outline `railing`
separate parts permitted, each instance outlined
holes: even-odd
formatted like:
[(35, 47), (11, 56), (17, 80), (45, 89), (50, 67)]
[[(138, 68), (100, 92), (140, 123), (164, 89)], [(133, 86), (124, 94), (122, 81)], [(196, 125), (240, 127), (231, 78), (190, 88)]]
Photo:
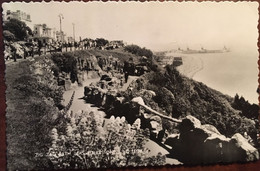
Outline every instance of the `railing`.
[(166, 119), (170, 121), (179, 123), (183, 121), (170, 117), (166, 116), (154, 110), (148, 106), (146, 105), (145, 104), (142, 98), (140, 97), (135, 97), (137, 98), (133, 98), (132, 101), (133, 102), (139, 105), (140, 106), (141, 106), (147, 110), (147, 111), (151, 112), (151, 113), (156, 115), (162, 118)]

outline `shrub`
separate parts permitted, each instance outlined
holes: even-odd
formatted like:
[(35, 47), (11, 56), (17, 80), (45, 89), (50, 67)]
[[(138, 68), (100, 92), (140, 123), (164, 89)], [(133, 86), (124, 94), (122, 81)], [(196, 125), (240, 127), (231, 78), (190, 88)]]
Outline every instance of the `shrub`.
[(9, 31), (8, 30), (4, 30), (3, 32), (3, 36), (5, 40), (10, 41), (14, 41), (15, 39), (15, 35)]
[(255, 104), (251, 104), (247, 101), (241, 96), (240, 98), (238, 94), (237, 93), (232, 104), (232, 107), (243, 112), (242, 113), (241, 115), (246, 117), (249, 118), (254, 119), (258, 119), (258, 114), (259, 116), (258, 110), (259, 112), (259, 106)]
[(59, 71), (66, 72), (66, 73), (70, 73), (70, 79), (72, 82), (73, 83), (76, 81), (78, 81), (78, 75), (77, 77), (78, 71), (77, 64), (77, 60), (74, 53), (70, 52), (66, 52), (68, 53), (60, 53), (62, 54), (56, 53), (51, 56), (51, 57), (53, 61), (59, 69)]
[[(239, 98), (238, 94), (234, 99), (206, 86), (202, 83), (190, 79), (180, 74), (173, 65), (168, 65), (163, 72), (151, 72), (144, 75), (143, 88), (154, 91), (156, 95), (153, 99), (155, 103), (157, 103), (160, 109), (154, 109), (158, 111), (164, 110), (170, 115), (175, 118), (180, 118), (185, 117), (188, 113), (199, 119), (204, 124), (213, 124), (223, 135), (230, 137), (236, 133), (240, 133), (243, 135), (246, 131), (253, 139), (256, 143), (256, 129), (257, 131), (256, 123), (252, 119), (256, 119), (258, 115), (258, 105), (250, 105), (243, 97)], [(171, 126), (165, 122), (163, 126), (167, 131), (173, 130)], [(136, 89), (133, 87), (132, 91)]]
[(51, 82), (48, 83), (47, 81), (45, 82), (40, 82), (35, 75), (31, 74), (32, 75), (25, 75), (21, 76), (14, 81), (14, 88), (18, 90), (22, 93), (28, 97), (35, 96), (41, 97), (50, 98), (54, 100), (56, 106), (60, 106), (61, 102), (63, 98), (62, 96), (63, 92), (62, 88), (57, 86), (58, 85), (53, 85), (53, 83), (49, 80), (51, 79), (47, 80)]
[(32, 35), (32, 30), (26, 25), (27, 24), (19, 20), (15, 19), (10, 19), (10, 20), (3, 24), (3, 30), (7, 30), (13, 34), (14, 34), (16, 39), (21, 40), (25, 40), (30, 35)]
[(129, 45), (124, 48), (124, 49), (129, 52), (136, 55), (141, 56), (145, 56), (151, 59), (153, 56), (153, 54), (151, 50), (144, 48), (142, 48), (136, 45)]
[(106, 45), (110, 42), (109, 41), (103, 38), (98, 38), (96, 39), (97, 47), (101, 47)]
[(101, 114), (83, 111), (76, 114), (70, 113), (65, 115), (62, 124), (52, 129), (50, 136), (52, 140), (52, 144), (46, 156), (52, 163), (55, 169), (79, 169), (112, 167), (133, 166), (160, 165), (165, 164), (165, 156), (159, 155), (151, 157), (147, 157), (148, 150), (144, 146), (149, 135), (147, 132), (140, 129), (140, 119), (137, 119), (131, 126), (126, 122), (124, 117), (121, 118), (112, 116), (110, 119), (105, 120)]

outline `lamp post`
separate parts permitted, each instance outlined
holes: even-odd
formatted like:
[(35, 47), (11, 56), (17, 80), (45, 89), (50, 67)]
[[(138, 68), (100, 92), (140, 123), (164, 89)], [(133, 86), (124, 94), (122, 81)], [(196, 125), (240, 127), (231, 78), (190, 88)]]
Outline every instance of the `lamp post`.
[(60, 25), (60, 38), (63, 43), (63, 41), (64, 37), (63, 39), (62, 25), (62, 19), (64, 19), (63, 14), (59, 14), (58, 17), (59, 17)]
[(72, 23), (73, 27), (73, 39), (75, 43), (75, 25), (76, 24)]
[(58, 17), (59, 17), (60, 25), (60, 32), (62, 32), (62, 19), (64, 19), (63, 14), (59, 14)]

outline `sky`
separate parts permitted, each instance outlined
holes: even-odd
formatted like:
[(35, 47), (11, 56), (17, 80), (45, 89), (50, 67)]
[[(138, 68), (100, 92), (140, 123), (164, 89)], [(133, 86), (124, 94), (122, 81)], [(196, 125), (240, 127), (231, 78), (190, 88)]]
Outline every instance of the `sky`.
[(8, 9), (12, 11), (21, 10), (31, 15), (32, 24), (46, 24), (50, 27), (59, 30), (59, 14), (63, 14), (64, 18), (62, 21), (62, 30), (69, 36), (73, 35), (73, 22), (75, 25), (75, 35), (76, 39), (83, 38), (105, 38), (109, 40), (123, 40), (130, 44), (136, 44), (156, 51), (174, 48), (178, 46), (184, 47), (197, 48), (202, 46), (206, 48), (217, 48), (225, 46), (233, 47), (238, 45), (242, 47), (245, 45), (255, 48), (258, 35), (257, 28), (258, 14), (257, 10), (258, 6), (258, 2), (221, 2), (217, 3), (213, 2), (187, 2), (183, 3), (175, 2), (147, 2), (143, 3), (137, 2), (90, 2), (86, 3), (82, 2), (74, 2), (66, 3), (54, 2), (48, 3), (44, 2), (30, 3), (24, 3), (17, 2), (13, 3), (3, 3), (4, 12)]

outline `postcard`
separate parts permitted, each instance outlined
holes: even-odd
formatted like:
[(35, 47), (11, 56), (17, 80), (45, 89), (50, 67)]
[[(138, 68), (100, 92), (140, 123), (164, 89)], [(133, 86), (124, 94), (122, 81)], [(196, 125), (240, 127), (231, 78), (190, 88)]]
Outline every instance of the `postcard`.
[(6, 120), (7, 170), (87, 169), (133, 167), (200, 165), (249, 162), (259, 160), (259, 126), (258, 113), (259, 109), (258, 68), (258, 2), (132, 2), (56, 2), (8, 2), (2, 4), (2, 9), (6, 95)]

